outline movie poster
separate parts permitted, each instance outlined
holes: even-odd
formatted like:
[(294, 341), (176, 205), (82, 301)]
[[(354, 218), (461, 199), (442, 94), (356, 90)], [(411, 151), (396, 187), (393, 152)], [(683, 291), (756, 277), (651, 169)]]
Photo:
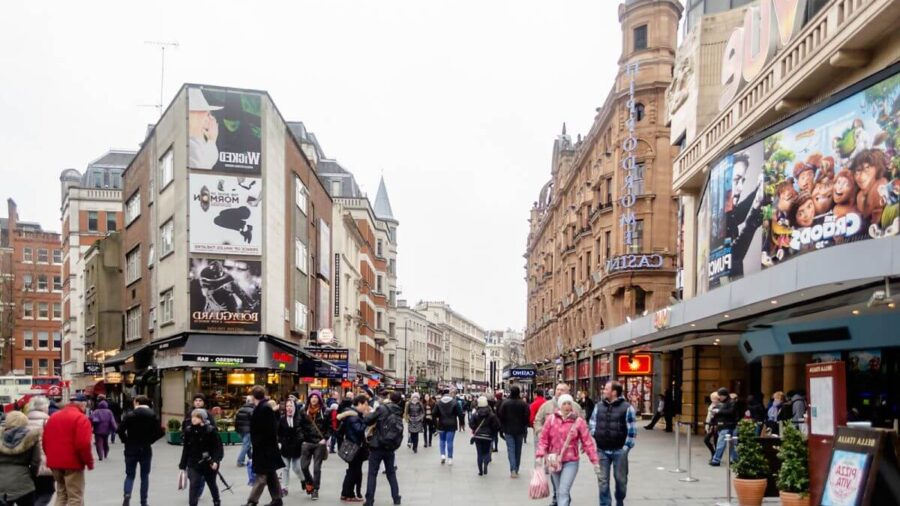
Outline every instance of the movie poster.
[(191, 258), (190, 263), (190, 329), (195, 330), (222, 332), (259, 332), (261, 328), (261, 261), (230, 260), (206, 258)]
[(219, 89), (190, 87), (188, 92), (189, 122), (189, 153), (188, 168), (256, 175), (261, 171), (262, 97), (257, 94)]
[(700, 201), (699, 208), (697, 215), (697, 231), (696, 235), (697, 239), (696, 262), (695, 270), (696, 274), (696, 287), (695, 292), (697, 296), (708, 291), (709, 283), (708, 275), (709, 247), (710, 242), (709, 227), (710, 223), (709, 210), (709, 186), (703, 195)]
[(769, 267), (799, 254), (853, 241), (896, 235), (900, 232), (900, 102), (900, 76), (893, 76), (819, 112), (765, 139), (765, 157), (764, 166), (766, 185), (764, 212), (764, 239), (761, 264)]
[(262, 188), (261, 179), (238, 176), (221, 176), (195, 173), (190, 175), (190, 252), (198, 253), (244, 255), (262, 255)]
[(709, 249), (707, 267), (708, 287), (712, 289), (759, 270), (759, 257), (754, 253), (759, 251), (759, 228), (762, 222), (762, 143), (757, 143), (743, 150), (730, 154), (721, 160), (711, 169), (708, 190), (709, 224)]

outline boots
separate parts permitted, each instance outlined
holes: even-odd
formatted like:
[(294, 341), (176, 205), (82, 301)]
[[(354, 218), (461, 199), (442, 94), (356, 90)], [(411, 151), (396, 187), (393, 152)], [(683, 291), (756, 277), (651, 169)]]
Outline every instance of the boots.
[(124, 495), (123, 500), (123, 506), (130, 506), (130, 500), (131, 496), (129, 495)]

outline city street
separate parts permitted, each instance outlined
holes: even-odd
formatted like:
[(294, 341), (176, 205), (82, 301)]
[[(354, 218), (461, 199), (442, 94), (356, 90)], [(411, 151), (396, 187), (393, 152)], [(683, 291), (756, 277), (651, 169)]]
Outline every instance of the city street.
[[(528, 487), (533, 459), (532, 435), (523, 453), (522, 475), (518, 480), (509, 479), (505, 445), (501, 442), (487, 477), (477, 477), (474, 446), (468, 444), (468, 434), (458, 433), (454, 466), (440, 466), (436, 436), (433, 447), (419, 450), (417, 455), (405, 446), (398, 451), (398, 478), (404, 505), (467, 506), (481, 504), (508, 506), (530, 503), (542, 505), (549, 504), (549, 500), (532, 501), (528, 499)], [(631, 455), (629, 488), (626, 503), (644, 506), (713, 505), (724, 497), (724, 468), (711, 468), (706, 463), (708, 455), (699, 438), (693, 438), (693, 473), (700, 481), (693, 483), (679, 482), (686, 475), (667, 472), (675, 464), (673, 436), (660, 430), (651, 432), (640, 429), (636, 446)], [(124, 473), (121, 444), (112, 445), (110, 458), (97, 464), (87, 477), (86, 504), (93, 506), (109, 506), (121, 504)], [(176, 489), (177, 470), (180, 448), (161, 441), (155, 445), (150, 497), (150, 504), (187, 504), (187, 493)], [(244, 504), (248, 489), (245, 469), (235, 467), (238, 446), (226, 446), (223, 473), (232, 486), (235, 494), (223, 493), (223, 505)], [(317, 503), (324, 506), (340, 504), (339, 491), (346, 467), (337, 455), (330, 455), (323, 467), (323, 483)], [(598, 504), (596, 481), (589, 462), (584, 457), (573, 491), (573, 506)], [(300, 490), (300, 480), (292, 477), (286, 504), (295, 504), (312, 501)], [(392, 504), (386, 477), (380, 474), (375, 504), (385, 505)], [(205, 491), (201, 504), (211, 504), (209, 493)], [(687, 456), (684, 452), (682, 467), (686, 467)], [(137, 482), (133, 504), (137, 504)], [(269, 500), (265, 493), (261, 505)]]

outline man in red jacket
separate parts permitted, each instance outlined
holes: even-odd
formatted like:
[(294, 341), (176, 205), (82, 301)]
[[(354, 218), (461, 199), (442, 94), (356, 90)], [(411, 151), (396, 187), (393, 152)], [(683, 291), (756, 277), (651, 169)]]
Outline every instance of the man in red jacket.
[[(534, 421), (537, 413), (540, 408), (546, 401), (544, 394), (542, 389), (536, 389), (534, 399), (530, 405), (530, 411), (529, 426), (533, 427)], [(537, 444), (537, 434), (535, 434), (535, 444)], [(527, 432), (526, 434), (526, 443), (527, 441)]]
[(52, 471), (55, 480), (57, 497), (56, 504), (62, 506), (84, 506), (85, 467), (92, 471), (94, 464), (92, 450), (92, 425), (85, 414), (86, 398), (80, 394), (75, 396), (69, 404), (49, 418), (44, 427), (42, 443), (48, 466)]

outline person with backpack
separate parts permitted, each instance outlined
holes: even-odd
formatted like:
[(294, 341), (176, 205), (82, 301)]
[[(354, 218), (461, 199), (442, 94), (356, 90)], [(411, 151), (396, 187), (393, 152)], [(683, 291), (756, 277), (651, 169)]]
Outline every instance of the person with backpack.
[[(365, 439), (366, 426), (363, 417), (371, 412), (368, 395), (360, 394), (353, 399), (351, 407), (344, 410), (338, 415), (343, 440), (351, 443), (358, 448), (352, 458), (347, 462), (348, 466), (343, 483), (340, 500), (346, 502), (363, 502), (363, 497), (361, 493), (362, 477), (362, 465), (368, 459), (369, 451)], [(346, 459), (342, 453), (342, 458)]]
[[(317, 389), (309, 394), (306, 409), (300, 417), (300, 423), (302, 438), (301, 460), (300, 465), (304, 478), (303, 485), (306, 492), (314, 500), (318, 499), (321, 480), (321, 472), (322, 462), (327, 459), (328, 453), (327, 443), (331, 433), (331, 422), (325, 411), (327, 409), (323, 403), (321, 394)], [(313, 470), (310, 474), (310, 463), (313, 463)]]
[(237, 412), (235, 416), (235, 431), (241, 436), (242, 444), (237, 459), (237, 467), (244, 467), (251, 447), (250, 428), (250, 422), (254, 408), (251, 395), (246, 397), (245, 403)]
[(439, 436), (439, 442), (441, 457), (441, 464), (447, 463), (452, 466), (455, 433), (458, 429), (458, 420), (463, 416), (462, 409), (455, 399), (451, 396), (449, 390), (444, 390), (441, 398), (435, 405), (432, 412), (435, 423)]
[(530, 414), (529, 405), (520, 397), (520, 388), (516, 386), (511, 386), (509, 397), (500, 405), (498, 416), (506, 444), (510, 469), (511, 478), (518, 478), (524, 437), (527, 433)]
[(396, 475), (395, 458), (395, 452), (403, 444), (403, 413), (398, 404), (402, 398), (398, 392), (392, 392), (375, 411), (368, 414), (364, 417), (364, 423), (368, 426), (375, 428), (369, 442), (368, 475), (365, 499), (365, 506), (373, 506), (379, 468), (383, 462), (385, 466), (387, 478), (391, 488), (391, 494), (395, 505), (402, 504)]
[(500, 430), (500, 423), (495, 413), (490, 407), (486, 396), (478, 397), (476, 410), (470, 419), (470, 425), (473, 429), (472, 436), (472, 440), (476, 447), (478, 470), (478, 476), (486, 475), (488, 471), (488, 465), (491, 461), (492, 445), (494, 437)]
[(408, 445), (416, 454), (418, 449), (419, 434), (424, 431), (424, 424), (426, 409), (420, 400), (419, 393), (413, 393), (409, 401), (406, 405), (404, 411), (404, 418), (407, 423), (409, 435), (409, 440)]

